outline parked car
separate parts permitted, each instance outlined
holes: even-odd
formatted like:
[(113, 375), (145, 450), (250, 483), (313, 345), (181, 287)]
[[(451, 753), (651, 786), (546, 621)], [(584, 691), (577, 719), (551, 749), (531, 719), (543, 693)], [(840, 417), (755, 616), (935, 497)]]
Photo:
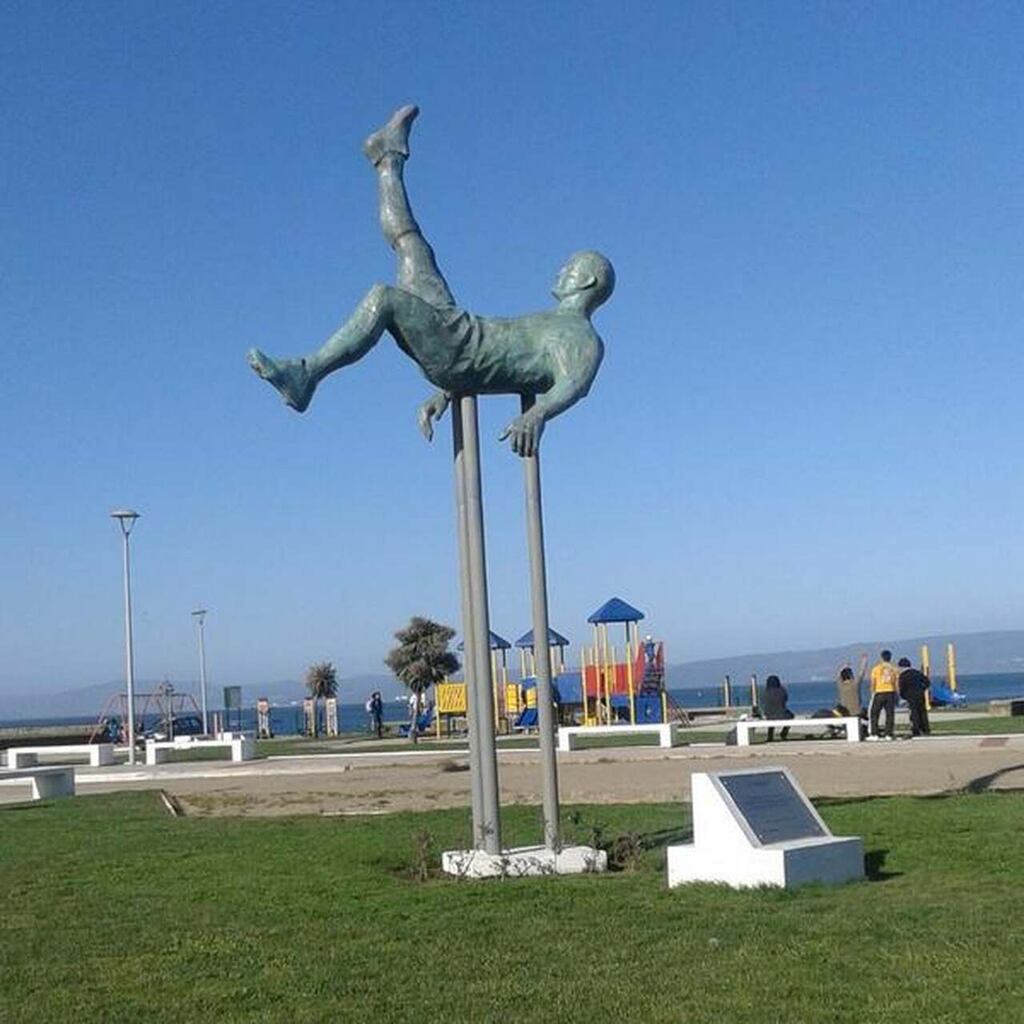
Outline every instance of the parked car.
[[(173, 716), (173, 736), (202, 735), (203, 731), (202, 720), (200, 716), (195, 714), (183, 714)], [(144, 733), (144, 739), (152, 739), (160, 741), (167, 740), (169, 736), (165, 721), (159, 723), (157, 727)]]

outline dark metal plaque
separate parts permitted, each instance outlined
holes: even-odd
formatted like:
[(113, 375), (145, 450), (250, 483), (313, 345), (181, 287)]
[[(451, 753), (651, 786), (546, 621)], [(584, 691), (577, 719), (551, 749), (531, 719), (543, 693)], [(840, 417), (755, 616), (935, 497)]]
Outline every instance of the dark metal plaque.
[(786, 774), (780, 771), (765, 771), (755, 773), (731, 775), (722, 775), (718, 777), (756, 837), (763, 845), (790, 840), (825, 836), (829, 834), (809, 810)]

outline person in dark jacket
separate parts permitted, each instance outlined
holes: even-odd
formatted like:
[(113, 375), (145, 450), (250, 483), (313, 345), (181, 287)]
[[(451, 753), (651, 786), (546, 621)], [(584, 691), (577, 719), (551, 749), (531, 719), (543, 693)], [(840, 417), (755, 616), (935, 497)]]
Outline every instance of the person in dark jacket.
[[(788, 693), (777, 675), (769, 675), (766, 680), (762, 701), (762, 711), (765, 719), (770, 721), (789, 719), (794, 717), (793, 713), (787, 708)], [(786, 740), (789, 733), (789, 727), (783, 727), (780, 732), (780, 740)], [(767, 741), (772, 743), (774, 736), (774, 727), (769, 727), (767, 731)]]
[(372, 728), (379, 740), (383, 737), (383, 702), (382, 695), (379, 691), (375, 691), (371, 696), (370, 701), (370, 712)]
[(912, 737), (930, 734), (930, 726), (926, 704), (926, 692), (930, 684), (928, 677), (913, 667), (908, 658), (902, 658), (897, 662), (900, 672), (898, 680), (898, 691), (900, 696), (907, 704), (909, 709)]

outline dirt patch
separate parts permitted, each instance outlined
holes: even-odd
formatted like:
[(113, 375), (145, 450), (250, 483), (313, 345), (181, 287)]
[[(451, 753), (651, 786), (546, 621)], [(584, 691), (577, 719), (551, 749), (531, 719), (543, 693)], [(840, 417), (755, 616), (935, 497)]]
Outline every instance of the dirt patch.
[[(750, 748), (715, 746), (666, 750), (634, 747), (575, 753), (559, 757), (559, 786), (562, 803), (672, 802), (688, 799), (692, 772), (785, 765), (811, 797), (853, 797), (884, 794), (958, 792), (982, 785), (986, 788), (1010, 788), (1021, 785), (1024, 735), (1017, 737), (936, 737), (889, 744), (848, 744), (842, 741), (759, 744)], [(90, 785), (79, 784), (79, 793), (128, 788), (164, 788), (175, 796), (187, 814), (199, 816), (228, 815), (358, 814), (469, 806), (470, 778), (465, 759), (437, 751), (436, 757), (376, 758), (314, 757), (233, 765), (175, 766), (173, 776), (157, 772), (151, 780), (114, 781), (109, 773)], [(516, 750), (498, 758), (502, 803), (539, 804), (541, 780), (537, 754)]]

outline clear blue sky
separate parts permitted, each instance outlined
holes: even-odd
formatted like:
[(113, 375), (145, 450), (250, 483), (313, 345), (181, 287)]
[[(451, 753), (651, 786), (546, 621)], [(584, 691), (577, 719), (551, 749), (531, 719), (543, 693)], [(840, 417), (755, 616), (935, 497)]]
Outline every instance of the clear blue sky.
[[(548, 429), (544, 458), (552, 624), (579, 644), (587, 614), (614, 593), (641, 607), (674, 660), (928, 632), (1019, 627), (1024, 621), (1021, 394), (1024, 252), (1024, 16), (1018, 4), (417, 3), (7, 3), (0, 7), (0, 328), (3, 338), (0, 551), (0, 695), (115, 680), (123, 674), (120, 539), (108, 509), (129, 504), (144, 514), (133, 535), (138, 675), (184, 683), (197, 675), (191, 608), (204, 604), (212, 684), (299, 678), (309, 661), (332, 658), (342, 674), (379, 670), (394, 630), (418, 612), (458, 625), (449, 426), (429, 448), (415, 430), (415, 408), (431, 389), (389, 340), (323, 385), (305, 416), (294, 415), (245, 365), (247, 347), (295, 355), (317, 346), (393, 265), (377, 226), (373, 175), (358, 150), (362, 138), (402, 102), (421, 104), (407, 176), (416, 210), (461, 303), (479, 313), (512, 314), (545, 307), (558, 264), (576, 248), (599, 247), (616, 263), (619, 290), (595, 318), (608, 352), (591, 396)], [(482, 412), (493, 627), (512, 638), (529, 627), (520, 465), (495, 439), (515, 402), (489, 397)]]

